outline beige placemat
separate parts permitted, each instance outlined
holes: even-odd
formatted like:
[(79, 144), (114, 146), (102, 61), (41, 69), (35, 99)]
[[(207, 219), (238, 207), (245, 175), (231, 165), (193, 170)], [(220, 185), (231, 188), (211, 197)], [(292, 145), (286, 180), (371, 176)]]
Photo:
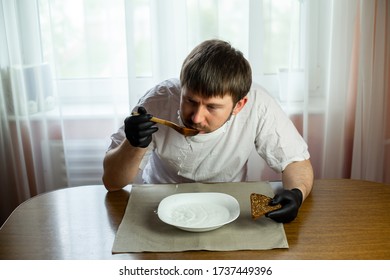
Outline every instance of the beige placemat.
[[(283, 225), (265, 217), (252, 221), (250, 210), (250, 196), (252, 192), (260, 193), (270, 196), (274, 195), (268, 182), (241, 182), (237, 183), (207, 184), (197, 183), (173, 185), (133, 185), (128, 204), (123, 218), (116, 235), (112, 251), (114, 253), (147, 252), (169, 252), (195, 250), (225, 251), (242, 250), (262, 250), (276, 248), (289, 248)], [(221, 192), (231, 195), (237, 199), (240, 205), (240, 215), (234, 222), (212, 231), (196, 233), (184, 231), (162, 222), (157, 215), (157, 209), (161, 200), (169, 195), (186, 192)]]

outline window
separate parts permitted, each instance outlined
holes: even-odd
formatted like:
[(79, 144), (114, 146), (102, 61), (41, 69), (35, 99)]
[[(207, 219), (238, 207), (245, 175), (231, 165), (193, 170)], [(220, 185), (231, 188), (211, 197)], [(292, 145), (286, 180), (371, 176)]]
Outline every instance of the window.
[(263, 39), (263, 59), (264, 63), (263, 70), (263, 74), (276, 74), (282, 69), (301, 69), (304, 67), (303, 62), (303, 58), (301, 54), (304, 37), (303, 31), (304, 29), (304, 25), (301, 12), (302, 2), (297, 0), (288, 1), (282, 0), (264, 0), (263, 5), (262, 14), (264, 34)]
[(82, 1), (76, 0), (69, 0), (65, 1), (57, 0), (39, 0), (39, 11), (42, 41), (42, 46), (43, 56), (46, 61), (54, 61), (56, 68), (56, 77), (60, 79), (105, 78), (113, 76), (122, 77), (127, 77), (126, 56), (125, 19), (123, 5), (123, 1), (117, 0), (86, 0)]
[(126, 5), (127, 28), (134, 31), (128, 34), (129, 50), (134, 49), (134, 55), (129, 53), (129, 67), (130, 91), (140, 95), (134, 96), (132, 102), (136, 102), (141, 94), (156, 83), (164, 79), (178, 76), (182, 62), (190, 50), (201, 41), (212, 38), (220, 38), (228, 41), (243, 52), (250, 62), (254, 71), (254, 81), (263, 85), (274, 95), (278, 97), (279, 89), (279, 76), (288, 71), (294, 70), (300, 79), (305, 65), (304, 55), (306, 35), (306, 24), (305, 3), (301, 0), (265, 0), (261, 1), (241, 0), (224, 1), (220, 0), (207, 1), (195, 0), (178, 0), (162, 1), (138, 0)]
[(113, 82), (117, 84), (116, 97), (122, 105), (125, 100), (133, 107), (143, 93), (158, 82), (167, 78), (178, 77), (183, 60), (192, 48), (205, 39), (220, 38), (228, 41), (241, 50), (251, 63), (254, 74), (254, 81), (263, 85), (277, 97), (279, 90), (279, 74), (287, 69), (299, 72), (305, 68), (304, 56), (306, 35), (306, 1), (300, 0), (234, 0), (230, 1), (216, 0), (207, 1), (195, 0), (135, 0), (131, 1), (115, 0), (71, 0), (67, 1), (53, 0), (38, 0), (43, 58), (54, 63), (60, 98), (71, 104), (78, 95), (77, 105), (82, 100), (88, 104), (101, 103), (112, 97), (113, 91), (108, 89)]
[(127, 56), (124, 3), (120, 0), (71, 0), (67, 1), (55, 0), (38, 0), (38, 5), (42, 56), (44, 61), (49, 61), (52, 67), (52, 71), (55, 75), (58, 96), (64, 116), (69, 116), (110, 115), (114, 110), (123, 114), (128, 114)]

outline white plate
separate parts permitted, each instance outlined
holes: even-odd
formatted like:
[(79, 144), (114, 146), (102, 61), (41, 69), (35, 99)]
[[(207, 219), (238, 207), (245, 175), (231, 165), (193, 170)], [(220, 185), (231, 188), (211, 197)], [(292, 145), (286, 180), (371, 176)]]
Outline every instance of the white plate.
[(240, 215), (240, 209), (238, 201), (232, 196), (222, 193), (202, 192), (204, 193), (182, 193), (169, 196), (163, 199), (158, 206), (158, 217), (164, 222), (186, 231), (200, 232), (213, 230), (233, 221)]

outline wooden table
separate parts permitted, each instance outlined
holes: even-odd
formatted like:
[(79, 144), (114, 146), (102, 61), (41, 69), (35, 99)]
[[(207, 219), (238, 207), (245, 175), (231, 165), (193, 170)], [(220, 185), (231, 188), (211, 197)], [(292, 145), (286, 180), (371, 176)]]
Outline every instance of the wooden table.
[(372, 182), (342, 179), (344, 180), (316, 180), (312, 192), (303, 205), (296, 220), (289, 224), (285, 224), (285, 229), (290, 248), (259, 251), (243, 251), (221, 252), (198, 251), (174, 253), (141, 253), (112, 255), (111, 251), (116, 232), (123, 216), (130, 193), (128, 188), (117, 192), (107, 193), (103, 186), (88, 186), (62, 189), (37, 196), (20, 205), (12, 214), (0, 230), (0, 259), (167, 259), (314, 259), (318, 260), (335, 259), (390, 259), (390, 186)]

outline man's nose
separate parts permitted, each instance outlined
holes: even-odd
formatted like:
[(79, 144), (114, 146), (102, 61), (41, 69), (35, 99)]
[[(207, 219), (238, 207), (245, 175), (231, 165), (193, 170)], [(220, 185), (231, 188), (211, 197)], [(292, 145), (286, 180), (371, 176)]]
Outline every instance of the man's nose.
[(198, 106), (194, 111), (191, 118), (193, 123), (197, 124), (202, 123), (205, 119), (205, 114), (206, 112), (203, 106)]

